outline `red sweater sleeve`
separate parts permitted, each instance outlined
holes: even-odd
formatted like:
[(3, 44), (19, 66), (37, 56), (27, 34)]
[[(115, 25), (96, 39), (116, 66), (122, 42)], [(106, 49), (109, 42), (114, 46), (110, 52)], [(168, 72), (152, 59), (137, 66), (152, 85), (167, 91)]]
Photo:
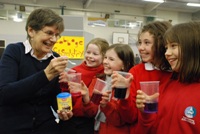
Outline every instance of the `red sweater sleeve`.
[[(118, 111), (117, 110), (117, 106), (119, 105), (118, 103), (119, 101), (111, 99), (111, 100), (107, 105), (105, 108), (101, 108), (101, 111), (105, 114), (106, 118), (106, 122), (107, 122), (115, 126), (120, 126), (124, 124), (124, 122), (122, 122)], [(90, 117), (95, 117), (98, 111), (98, 108), (99, 106), (91, 102), (85, 105), (83, 103), (83, 111), (85, 115), (85, 116)], [(95, 84), (97, 79), (95, 79), (97, 78), (93, 79), (89, 87), (89, 92), (91, 98), (92, 94), (94, 87)]]
[(152, 114), (146, 113), (138, 112), (138, 123), (136, 129), (136, 133), (139, 134), (155, 134), (156, 132), (156, 122), (157, 114), (155, 113), (150, 113)]
[(120, 115), (120, 114), (117, 107), (119, 106), (119, 100), (111, 99), (110, 103), (109, 101), (105, 108), (102, 108), (101, 106), (101, 111), (105, 114), (106, 118), (106, 122), (107, 122), (115, 126), (121, 126), (125, 124), (126, 123), (122, 121)]
[[(89, 104), (82, 104), (82, 110), (85, 116), (90, 117), (95, 117), (97, 113), (98, 109), (98, 105), (95, 104), (91, 102), (87, 103)], [(89, 96), (91, 97), (93, 92), (94, 86), (96, 82), (97, 78), (94, 78), (89, 86)]]
[[(73, 68), (71, 69), (73, 69), (77, 72), (81, 72), (82, 74), (82, 76), (81, 76), (84, 83), (85, 83), (88, 88), (89, 86), (89, 93), (91, 97), (92, 94), (94, 85), (96, 81), (96, 74), (102, 73), (103, 69), (103, 65), (101, 65), (95, 68), (90, 67), (86, 66), (86, 64), (84, 61), (83, 63)], [(85, 116), (84, 110), (82, 102), (82, 96), (72, 96), (73, 108), (73, 112), (74, 116)]]
[(130, 88), (130, 93), (128, 98), (126, 99), (120, 100), (119, 103), (118, 110), (123, 121), (127, 122), (128, 123), (132, 123), (137, 121), (138, 115), (138, 109), (137, 109), (135, 101), (136, 101), (136, 93), (134, 85), (132, 84)]
[(84, 116), (84, 114), (82, 110), (82, 96), (81, 95), (75, 96), (72, 95), (72, 100), (73, 108), (72, 112), (73, 110), (73, 115), (77, 117), (80, 116), (78, 117), (83, 116)]
[(95, 117), (97, 113), (98, 109), (98, 106), (91, 102), (87, 104), (85, 104), (87, 105), (83, 104), (83, 109), (82, 107), (84, 115), (88, 117)]

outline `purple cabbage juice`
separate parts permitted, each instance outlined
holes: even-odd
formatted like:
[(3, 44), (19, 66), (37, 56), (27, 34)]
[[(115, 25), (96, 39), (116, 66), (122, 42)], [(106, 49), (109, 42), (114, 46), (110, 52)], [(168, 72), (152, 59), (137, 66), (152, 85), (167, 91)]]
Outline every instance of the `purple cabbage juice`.
[(60, 88), (62, 92), (69, 92), (68, 85), (67, 81), (65, 84), (65, 82), (61, 82), (63, 83), (60, 83)]
[(127, 88), (125, 87), (115, 87), (114, 90), (114, 97), (120, 99), (124, 99), (126, 95)]
[(144, 111), (146, 113), (153, 113), (157, 112), (158, 108), (158, 103), (156, 102), (152, 103), (154, 102), (150, 103), (143, 103), (145, 104)]
[(99, 105), (101, 100), (102, 100), (102, 94), (97, 93), (93, 93), (91, 99), (91, 100), (94, 104)]

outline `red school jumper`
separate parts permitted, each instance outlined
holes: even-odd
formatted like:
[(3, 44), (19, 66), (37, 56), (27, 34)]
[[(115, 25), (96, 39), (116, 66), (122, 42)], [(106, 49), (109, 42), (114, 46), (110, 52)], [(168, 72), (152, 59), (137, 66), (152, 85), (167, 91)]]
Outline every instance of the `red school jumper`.
[(170, 82), (166, 84), (166, 85), (161, 93), (159, 103), (160, 103), (158, 111), (158, 115), (156, 125), (157, 131), (152, 133), (157, 134), (200, 134), (200, 100), (199, 102), (200, 96), (200, 82), (195, 83), (185, 84), (181, 83), (176, 80), (171, 80)]
[[(159, 85), (160, 91), (162, 87), (167, 81), (168, 81), (171, 75), (171, 73), (166, 71), (161, 71), (157, 69), (153, 68), (153, 66), (149, 63), (141, 63), (131, 68), (129, 72), (130, 73), (133, 75), (133, 82), (131, 83), (129, 99), (121, 100), (120, 103), (119, 111), (121, 116), (121, 119), (126, 122), (131, 123), (131, 134), (146, 134), (142, 126), (140, 129), (140, 126), (138, 124), (141, 120), (140, 116), (141, 112), (137, 109), (136, 104), (136, 93), (140, 88), (140, 82), (143, 81), (160, 81)], [(146, 125), (148, 125), (148, 122), (154, 117), (152, 117), (148, 120), (144, 120), (147, 122)], [(148, 65), (152, 66), (152, 68), (147, 68), (147, 64)], [(152, 116), (155, 116), (153, 113)]]
[[(103, 122), (100, 123), (100, 126), (98, 134), (111, 134), (109, 133), (118, 134), (130, 134), (130, 124), (128, 123), (123, 122), (120, 117), (118, 110), (117, 111), (119, 104), (119, 100), (113, 99), (113, 93), (112, 91), (112, 96), (110, 101), (105, 108), (100, 108), (103, 113), (104, 113), (106, 117), (106, 121), (105, 123)], [(98, 109), (99, 106), (91, 102), (89, 104), (85, 105), (83, 105), (83, 110), (86, 116), (91, 117), (95, 117), (97, 113)], [(96, 82), (96, 77), (92, 82), (89, 88), (89, 92), (92, 93), (94, 86)], [(90, 96), (92, 95), (91, 93)]]
[[(85, 116), (82, 110), (83, 105), (82, 104), (82, 96), (80, 95), (74, 96), (73, 94), (72, 98), (73, 108), (73, 116), (70, 120), (66, 121), (63, 127), (61, 128), (65, 129), (61, 131), (71, 134), (83, 134), (81, 133), (93, 134), (94, 130), (94, 118), (89, 118)], [(81, 75), (83, 82), (87, 85), (85, 86), (89, 86), (94, 76), (95, 76), (98, 74), (104, 73), (103, 72), (104, 69), (102, 63), (100, 66), (93, 68), (95, 67), (88, 67), (84, 61), (83, 63), (73, 68), (76, 72), (82, 73), (82, 77)]]
[[(100, 66), (96, 67), (90, 67), (86, 66), (85, 60), (83, 63), (77, 66), (76, 66), (73, 68), (71, 68), (77, 72), (82, 73), (81, 76), (81, 78), (87, 87), (89, 87), (90, 83), (91, 83), (93, 78), (98, 74), (102, 74), (104, 71), (103, 65), (101, 64)], [(73, 97), (73, 116), (84, 116), (84, 115), (82, 111), (82, 96), (77, 96), (79, 97)]]

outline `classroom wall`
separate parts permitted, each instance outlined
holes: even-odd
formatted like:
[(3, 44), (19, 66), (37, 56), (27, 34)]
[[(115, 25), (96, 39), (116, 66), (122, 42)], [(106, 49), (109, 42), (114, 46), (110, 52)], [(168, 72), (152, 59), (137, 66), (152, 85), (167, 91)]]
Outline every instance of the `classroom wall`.
[[(137, 40), (137, 34), (139, 30), (139, 28), (129, 29), (124, 28), (108, 27), (95, 27), (87, 26), (88, 22), (87, 18), (90, 17), (104, 17), (104, 16), (106, 12), (111, 13), (110, 16), (111, 19), (118, 19), (137, 20), (145, 22), (146, 16), (143, 9), (129, 6), (113, 5), (109, 5), (103, 4), (95, 3), (90, 5), (87, 10), (80, 11), (76, 10), (66, 10), (64, 11), (64, 15), (70, 15), (83, 17), (84, 19), (83, 23), (85, 32), (90, 33), (94, 35), (94, 37), (101, 37), (106, 39), (111, 45), (112, 43), (113, 35), (112, 37), (113, 32), (116, 32), (129, 33), (129, 43), (134, 45)], [(6, 44), (13, 42), (19, 41), (23, 41), (26, 39), (25, 22), (15, 23), (17, 22), (10, 21), (0, 20), (0, 39), (4, 39), (6, 40)], [(172, 20), (172, 24), (175, 24), (184, 22), (192, 20), (192, 15), (193, 14), (174, 11), (158, 10), (154, 10), (156, 11), (152, 12), (155, 17), (155, 20)], [(82, 8), (82, 6), (80, 3), (76, 3), (70, 2), (72, 3), (68, 3), (68, 6), (72, 8), (75, 7)], [(121, 12), (118, 14), (114, 13), (115, 10), (119, 10)], [(55, 11), (58, 13), (59, 14), (61, 13), (60, 9)], [(135, 46), (132, 47), (135, 49)], [(135, 50), (136, 52), (137, 54), (137, 50)]]
[(13, 42), (24, 41), (25, 41), (26, 37), (25, 24), (25, 22), (18, 23), (11, 21), (0, 20), (0, 40), (5, 40), (5, 43), (6, 45)]

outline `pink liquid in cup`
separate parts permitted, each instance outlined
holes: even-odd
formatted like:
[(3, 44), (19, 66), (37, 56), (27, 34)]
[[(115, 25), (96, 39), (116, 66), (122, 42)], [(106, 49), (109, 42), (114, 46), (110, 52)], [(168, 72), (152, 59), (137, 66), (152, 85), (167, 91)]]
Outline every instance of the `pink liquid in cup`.
[(91, 99), (91, 100), (94, 104), (99, 105), (102, 98), (102, 92), (104, 89), (104, 91), (108, 89), (106, 89), (107, 85), (107, 82), (104, 81), (98, 78), (97, 79), (97, 80), (94, 87), (93, 93)]
[(62, 92), (69, 92), (68, 85), (68, 83), (63, 82), (61, 83), (60, 84), (60, 88)]
[[(60, 88), (62, 92), (69, 92), (68, 85), (68, 83), (67, 82), (64, 82), (60, 83)], [(65, 68), (65, 73), (69, 74), (77, 72), (74, 70), (69, 68)]]
[(102, 100), (102, 94), (94, 93), (93, 92), (91, 99), (91, 100), (94, 104), (99, 105), (101, 100)]

